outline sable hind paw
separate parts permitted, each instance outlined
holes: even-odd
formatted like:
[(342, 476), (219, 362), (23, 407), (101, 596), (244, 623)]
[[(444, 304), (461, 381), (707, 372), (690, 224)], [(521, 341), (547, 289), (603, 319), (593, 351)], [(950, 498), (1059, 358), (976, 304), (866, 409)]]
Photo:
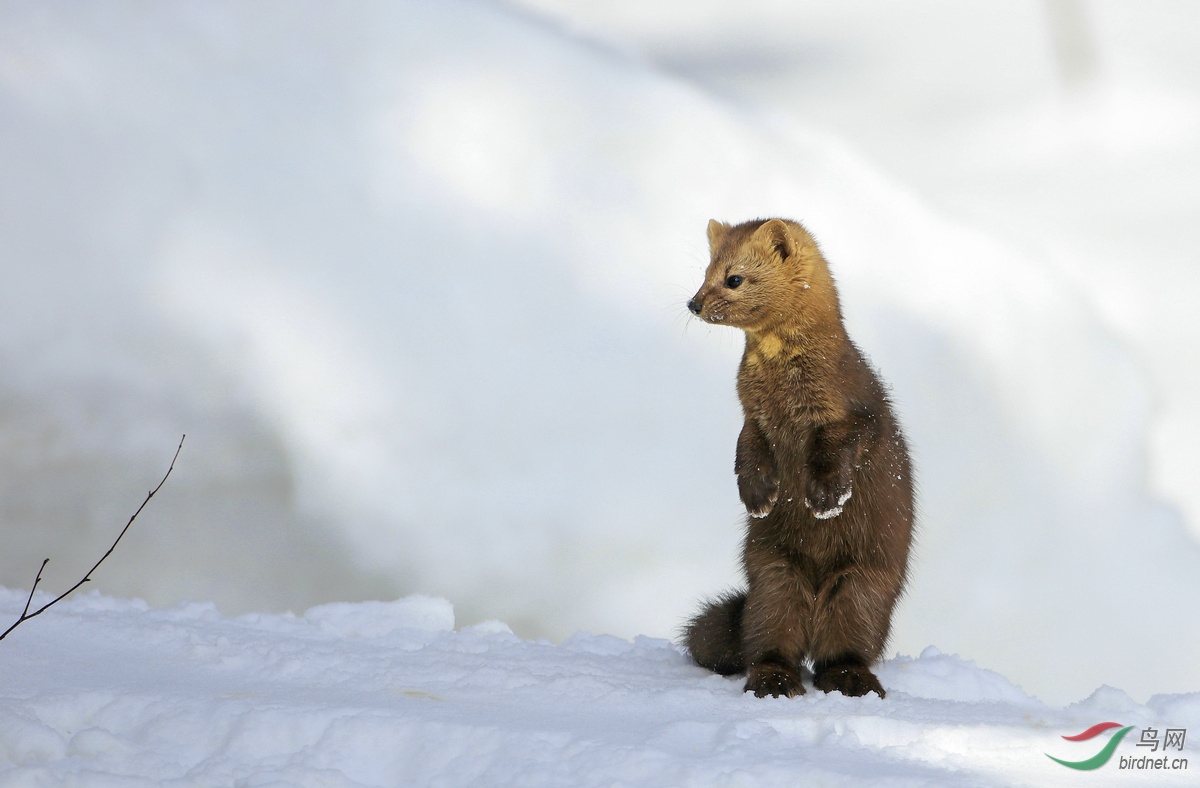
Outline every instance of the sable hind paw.
[(875, 692), (880, 698), (884, 698), (886, 694), (877, 677), (867, 667), (856, 662), (843, 662), (817, 667), (814, 672), (814, 687), (828, 693), (836, 690), (846, 696), (857, 697), (865, 695), (869, 692)]
[(755, 696), (761, 698), (769, 696), (780, 697), (792, 697), (805, 694), (806, 690), (803, 684), (801, 675), (798, 670), (771, 663), (760, 663), (750, 667), (746, 683), (743, 692), (753, 692)]

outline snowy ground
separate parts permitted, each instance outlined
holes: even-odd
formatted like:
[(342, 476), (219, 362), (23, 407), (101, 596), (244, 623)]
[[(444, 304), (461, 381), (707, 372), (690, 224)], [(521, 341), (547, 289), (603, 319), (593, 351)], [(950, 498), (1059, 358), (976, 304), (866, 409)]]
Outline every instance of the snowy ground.
[[(1108, 686), (1070, 707), (1054, 708), (1031, 698), (1001, 676), (929, 647), (919, 658), (896, 657), (879, 672), (888, 697), (853, 699), (813, 692), (796, 699), (759, 699), (742, 694), (739, 680), (721, 678), (696, 667), (666, 640), (578, 634), (559, 644), (520, 640), (502, 623), (488, 622), (454, 631), (454, 611), (445, 600), (416, 596), (389, 603), (332, 604), (311, 609), (302, 616), (251, 615), (224, 619), (210, 604), (187, 604), (163, 610), (95, 594), (74, 599), (23, 625), (0, 645), (0, 783), (7, 785), (515, 785), (528, 786), (1019, 785), (1192, 785), (1200, 762), (1200, 693), (1154, 697), (1145, 705)], [(1134, 743), (1145, 728), (1187, 728), (1190, 738), (1169, 757), (1189, 759), (1186, 771), (1121, 771), (1120, 758), (1147, 754)], [(1105, 766), (1086, 774), (1047, 759), (1083, 760), (1098, 751), (1100, 739), (1075, 743), (1061, 740), (1106, 720), (1134, 727)], [(14, 591), (0, 594), (0, 617), (14, 619), (25, 599)]]
[[(969, 657), (1047, 702), (1069, 703), (1108, 683), (1138, 699), (1200, 689), (1200, 551), (1188, 529), (1196, 441), (1183, 414), (1196, 413), (1188, 281), (1154, 273), (1194, 270), (1196, 92), (1155, 66), (1159, 57), (1195, 58), (1185, 25), (1140, 14), (1116, 46), (1119, 85), (1077, 113), (1048, 102), (1050, 67), (1030, 4), (961, 4), (943, 27), (940, 3), (885, 13), (872, 4), (766, 3), (732, 21), (716, 2), (674, 24), (666, 2), (652, 44), (617, 28), (606, 45), (512, 6), (486, 2), (298, 3), (61, 4), (18, 0), (0, 6), (0, 522), (0, 584), (26, 589), (41, 558), (51, 557), (45, 588), (65, 588), (106, 546), (185, 432), (190, 438), (169, 485), (96, 579), (98, 589), (163, 606), (206, 599), (226, 613), (303, 610), (322, 602), (430, 594), (452, 599), (464, 625), (499, 618), (523, 637), (565, 638), (580, 630), (668, 638), (701, 598), (735, 581), (741, 512), (729, 467), (739, 418), (732, 388), (739, 338), (688, 322), (683, 304), (704, 268), (706, 221), (782, 214), (807, 221), (834, 262), (853, 334), (891, 383), (919, 468), (921, 529), (909, 593), (896, 619), (894, 648), (914, 655), (932, 643)], [(758, 18), (779, 19), (767, 47)], [(1131, 207), (1141, 221), (1113, 234)]]

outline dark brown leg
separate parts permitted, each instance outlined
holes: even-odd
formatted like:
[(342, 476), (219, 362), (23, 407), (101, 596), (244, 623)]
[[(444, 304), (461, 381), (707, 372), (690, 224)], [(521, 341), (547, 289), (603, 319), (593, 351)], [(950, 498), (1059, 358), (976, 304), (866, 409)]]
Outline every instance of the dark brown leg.
[(817, 595), (810, 651), (814, 664), (814, 686), (826, 692), (837, 690), (852, 697), (874, 692), (883, 698), (885, 693), (876, 676), (868, 668), (881, 654), (888, 636), (891, 612), (900, 588), (901, 578), (884, 569), (865, 567), (849, 567), (824, 583)]
[(812, 596), (796, 567), (786, 560), (777, 560), (765, 566), (760, 565), (752, 578), (743, 616), (743, 643), (747, 673), (746, 692), (754, 692), (756, 696), (794, 696), (805, 693), (800, 667), (804, 657), (807, 637), (804, 625), (812, 608)]

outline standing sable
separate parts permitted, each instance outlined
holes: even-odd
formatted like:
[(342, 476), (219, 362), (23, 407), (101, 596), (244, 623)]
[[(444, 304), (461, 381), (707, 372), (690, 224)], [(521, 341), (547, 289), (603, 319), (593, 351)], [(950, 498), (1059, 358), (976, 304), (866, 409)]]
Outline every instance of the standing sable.
[(696, 663), (724, 675), (747, 673), (745, 689), (760, 697), (804, 694), (801, 667), (806, 658), (812, 661), (814, 687), (851, 696), (885, 692), (869, 666), (879, 658), (889, 635), (891, 613), (904, 584), (913, 520), (913, 490), (908, 450), (883, 387), (845, 331), (838, 296), (826, 262), (810, 234), (798, 223), (772, 218), (731, 226), (712, 220), (708, 227), (711, 256), (704, 283), (687, 307), (706, 322), (743, 329), (747, 340), (736, 383), (745, 421), (737, 441), (735, 463), (739, 493), (749, 515), (742, 557), (749, 590), (729, 593), (708, 604), (685, 628), (685, 642)]

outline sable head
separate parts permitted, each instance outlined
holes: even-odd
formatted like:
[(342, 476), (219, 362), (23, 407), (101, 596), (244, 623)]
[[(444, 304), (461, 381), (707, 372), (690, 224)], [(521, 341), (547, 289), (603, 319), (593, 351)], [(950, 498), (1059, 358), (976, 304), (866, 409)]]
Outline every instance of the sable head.
[(767, 330), (774, 326), (798, 322), (831, 304), (836, 311), (836, 300), (828, 270), (814, 240), (800, 224), (782, 219), (748, 221), (734, 227), (711, 219), (708, 230), (711, 258), (702, 286), (688, 303), (689, 310), (707, 322), (739, 328), (753, 332)]

